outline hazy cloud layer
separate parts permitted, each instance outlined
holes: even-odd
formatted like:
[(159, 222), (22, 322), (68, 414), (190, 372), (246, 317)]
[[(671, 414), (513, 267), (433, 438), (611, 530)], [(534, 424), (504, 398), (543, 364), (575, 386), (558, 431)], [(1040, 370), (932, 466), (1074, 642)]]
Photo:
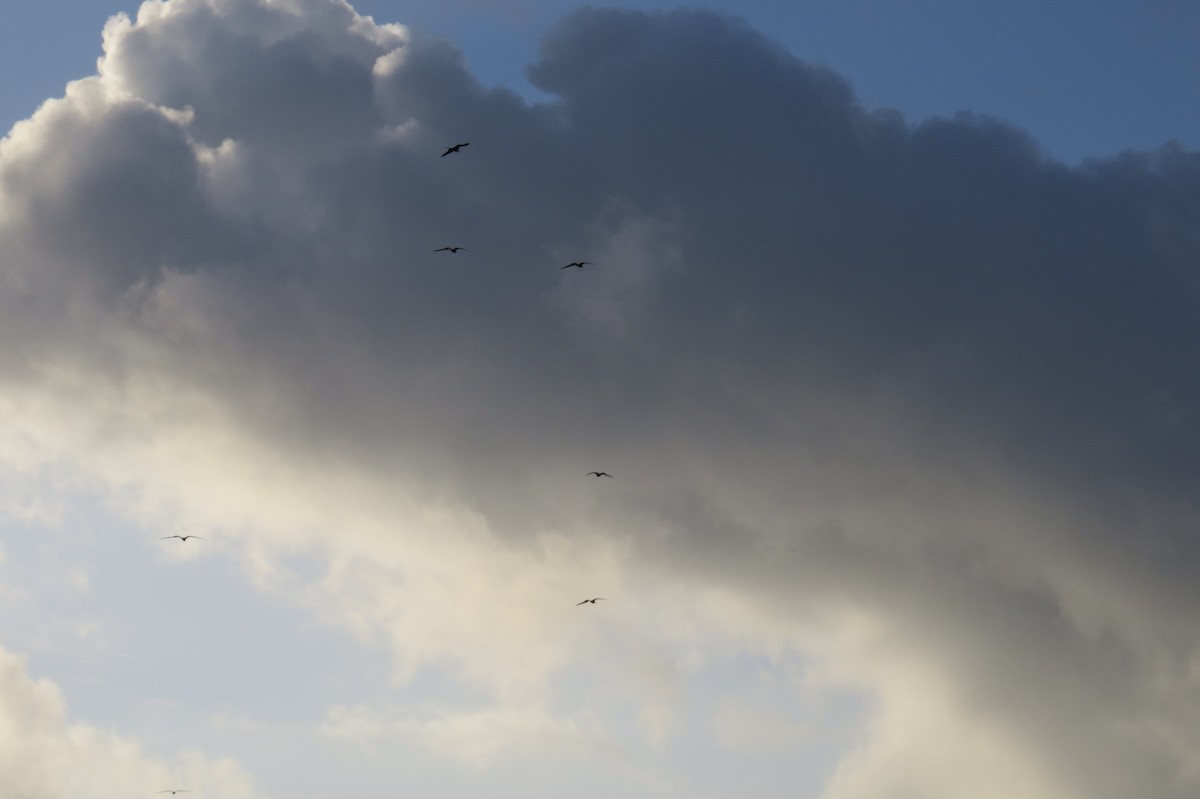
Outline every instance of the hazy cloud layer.
[[(401, 679), (446, 674), (419, 713), (336, 706), (320, 723), (334, 737), (396, 735), (487, 769), (503, 748), (585, 752), (581, 773), (617, 762), (645, 790), (674, 796), (684, 775), (717, 768), (681, 743), (699, 735), (733, 765), (749, 750), (777, 765), (812, 737), (804, 691), (862, 691), (870, 709), (838, 746), (837, 768), (813, 778), (827, 797), (1186, 797), (1200, 787), (1200, 644), (1195, 482), (1200, 475), (1200, 155), (1172, 147), (1069, 168), (1045, 159), (1021, 130), (979, 115), (910, 124), (893, 113), (864, 111), (837, 74), (806, 65), (736, 20), (705, 12), (578, 11), (549, 33), (529, 76), (556, 101), (536, 107), (473, 80), (454, 47), (364, 19), (334, 0), (154, 0), (108, 25), (99, 75), (75, 83), (0, 144), (0, 319), (7, 470), (64, 469), (97, 486), (129, 518), (147, 525), (186, 523), (224, 541), (258, 587), (390, 648)], [(704, 695), (717, 664), (734, 656), (762, 663)], [(612, 747), (625, 734), (661, 753), (667, 766)], [(612, 601), (587, 617), (571, 603), (599, 593)], [(783, 698), (755, 710), (768, 684)], [(763, 786), (786, 795), (801, 781)]]

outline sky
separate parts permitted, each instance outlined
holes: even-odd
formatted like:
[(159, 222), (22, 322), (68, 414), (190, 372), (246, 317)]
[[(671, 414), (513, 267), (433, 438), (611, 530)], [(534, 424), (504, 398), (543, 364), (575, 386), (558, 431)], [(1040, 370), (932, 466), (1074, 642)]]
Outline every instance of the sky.
[[(1005, 119), (1030, 132), (1047, 155), (1074, 164), (1085, 158), (1107, 158), (1127, 149), (1150, 149), (1174, 139), (1192, 148), (1200, 147), (1200, 109), (1194, 101), (1194, 88), (1200, 81), (1200, 56), (1194, 33), (1200, 26), (1200, 6), (1190, 0), (1040, 0), (963, 1), (921, 0), (899, 3), (888, 0), (717, 0), (703, 5), (739, 15), (804, 61), (832, 68), (852, 83), (859, 101), (869, 108), (896, 108), (913, 120), (970, 110)], [(502, 85), (531, 100), (550, 99), (528, 81), (525, 68), (536, 61), (538, 44), (551, 25), (581, 4), (567, 0), (459, 0), (360, 0), (354, 8), (382, 23), (398, 21), (420, 36), (450, 38), (463, 54), (474, 77), (486, 86)], [(8, 8), (0, 35), (0, 129), (27, 117), (47, 98), (60, 96), (67, 82), (93, 73), (101, 52), (99, 32), (107, 19), (117, 12), (136, 14), (138, 0), (60, 0), (54, 3), (25, 3)], [(683, 5), (669, 0), (642, 0), (626, 7), (649, 10)]]
[(136, 9), (79, 1), (77, 16), (22, 8), (3, 29), (5, 139), (0, 144), (0, 684), (0, 795), (6, 799), (133, 797), (179, 788), (213, 799), (307, 799), (356, 793), (458, 797), (818, 797), (822, 799), (1184, 799), (1200, 790), (1200, 337), (1200, 181), (1191, 4), (918, 3), (909, 18), (878, 2), (578, 8), (550, 2), (347, 5), (337, 0), (149, 0)]

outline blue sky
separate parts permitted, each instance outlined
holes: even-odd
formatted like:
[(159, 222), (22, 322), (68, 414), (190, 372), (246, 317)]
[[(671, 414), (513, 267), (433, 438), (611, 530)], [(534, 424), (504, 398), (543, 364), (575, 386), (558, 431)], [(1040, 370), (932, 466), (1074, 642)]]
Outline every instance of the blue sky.
[[(1087, 157), (1109, 156), (1128, 148), (1154, 148), (1173, 138), (1193, 148), (1200, 142), (1200, 108), (1194, 101), (1194, 87), (1200, 83), (1200, 59), (1194, 33), (1200, 26), (1200, 7), (1188, 0), (1149, 0), (1143, 4), (1116, 0), (1071, 0), (980, 2), (835, 0), (753, 0), (749, 2), (707, 4), (742, 16), (804, 60), (829, 66), (850, 80), (866, 108), (897, 108), (911, 120), (968, 110), (1005, 119), (1028, 130), (1050, 155), (1071, 162)], [(96, 0), (65, 0), (51, 4), (23, 4), (7, 11), (0, 37), (0, 73), (5, 76), (0, 97), (0, 122), (6, 126), (30, 113), (42, 99), (60, 95), (66, 82), (91, 72), (100, 53), (98, 31), (106, 19), (117, 11), (133, 12), (137, 4)], [(449, 37), (463, 49), (475, 74), (483, 81), (512, 87), (536, 97), (524, 78), (524, 67), (535, 60), (537, 44), (549, 25), (577, 5), (556, 0), (449, 0), (435, 3), (365, 0), (354, 7), (381, 22), (401, 22), (424, 34)], [(630, 8), (671, 8), (670, 2), (640, 2)]]
[(342, 4), (339, 0), (150, 0), (134, 19), (97, 4), (16, 10), (4, 32), (4, 119), (17, 122), (0, 145), (0, 704), (0, 797), (96, 799), (187, 787), (196, 799), (310, 799), (347, 794), (522, 797), (1049, 799), (1192, 799), (1200, 788), (1200, 509), (1199, 182), (1191, 5), (872, 3), (739, 5), (746, 21), (709, 9), (574, 7), (553, 3)]

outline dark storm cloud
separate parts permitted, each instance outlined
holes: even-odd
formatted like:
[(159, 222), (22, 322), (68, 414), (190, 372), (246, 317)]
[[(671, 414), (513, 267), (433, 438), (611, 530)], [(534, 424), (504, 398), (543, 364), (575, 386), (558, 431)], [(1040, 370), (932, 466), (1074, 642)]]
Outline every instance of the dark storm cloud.
[[(706, 345), (757, 361), (796, 358), (830, 369), (860, 390), (899, 379), (912, 382), (941, 413), (1022, 437), (1023, 444), (1063, 445), (1119, 472), (1152, 470), (1155, 478), (1196, 478), (1195, 424), (1188, 424), (1197, 390), (1195, 257), (1200, 203), (1200, 156), (1175, 149), (1123, 157), (1073, 170), (1042, 158), (1027, 135), (998, 121), (967, 115), (906, 128), (894, 115), (857, 109), (844, 82), (778, 51), (740, 25), (712, 15), (679, 13), (654, 17), (595, 11), (582, 13), (551, 34), (531, 75), (541, 88), (560, 94), (573, 133), (586, 141), (589, 157), (608, 157), (606, 191), (647, 205), (670, 204), (692, 223), (685, 260), (695, 267), (663, 304)], [(763, 321), (760, 337), (728, 335), (733, 308)]]
[[(387, 34), (352, 36), (334, 4), (311, 3), (312, 22), (253, 3), (174, 3), (182, 12), (111, 34), (103, 75), (137, 98), (100, 103), (84, 125), (71, 106), (45, 109), (1, 151), (9, 305), (89, 291), (87, 325), (53, 338), (65, 352), (104, 329), (146, 343), (124, 351), (125, 367), (168, 376), (221, 398), (275, 447), (368, 465), (479, 510), (495, 529), (516, 539), (535, 529), (570, 529), (577, 506), (532, 491), (534, 474), (609, 469), (622, 481), (612, 521), (639, 534), (638, 548), (663, 574), (730, 585), (772, 608), (863, 606), (887, 620), (895, 640), (934, 659), (971, 708), (1003, 717), (1073, 795), (1182, 797), (1194, 791), (1197, 629), (1195, 480), (1200, 476), (1200, 282), (1200, 155), (1172, 147), (1069, 167), (1047, 159), (1019, 128), (974, 114), (910, 125), (893, 113), (864, 111), (838, 75), (803, 63), (736, 19), (697, 10), (658, 14), (588, 9), (571, 15), (548, 35), (530, 78), (556, 100), (531, 107), (506, 90), (482, 88), (450, 45)], [(49, 357), (32, 320), (6, 324), (10, 347)], [(471, 147), (442, 159), (443, 147), (462, 140)], [(579, 258), (597, 263), (582, 270), (558, 268)]]

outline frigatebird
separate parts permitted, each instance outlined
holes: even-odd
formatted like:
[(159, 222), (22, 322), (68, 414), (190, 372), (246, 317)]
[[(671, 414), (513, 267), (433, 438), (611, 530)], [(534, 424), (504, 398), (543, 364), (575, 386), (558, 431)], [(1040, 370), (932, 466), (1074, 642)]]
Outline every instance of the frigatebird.
[(167, 789), (165, 790), (157, 791), (156, 794), (169, 793), (173, 795), (182, 792), (192, 792), (187, 789)]
[(206, 540), (205, 538), (194, 535), (180, 535), (176, 534), (170, 536), (162, 537), (162, 540), (165, 540), (173, 538), (178, 538), (182, 541), (185, 542), (189, 539), (193, 538), (201, 540)]
[(439, 157), (444, 157), (452, 153), (457, 153), (464, 147), (469, 145), (469, 142), (464, 142), (448, 147), (447, 150)]
[(594, 471), (587, 473), (587, 476), (608, 477), (612, 478), (613, 476), (607, 472), (599, 471)]
[(595, 604), (599, 600), (603, 600), (606, 598), (600, 597), (594, 597), (596, 598), (587, 599), (575, 604), (578, 606), (586, 603), (590, 603)]
[(471, 251), (465, 247), (455, 246), (447, 246), (435, 250), (432, 252), (439, 252), (448, 251), (452, 253), (456, 253), (460, 251)]
[(582, 268), (586, 265), (596, 265), (592, 262), (580, 261), (575, 261), (577, 262), (572, 262), (560, 268), (564, 269), (573, 267)]

